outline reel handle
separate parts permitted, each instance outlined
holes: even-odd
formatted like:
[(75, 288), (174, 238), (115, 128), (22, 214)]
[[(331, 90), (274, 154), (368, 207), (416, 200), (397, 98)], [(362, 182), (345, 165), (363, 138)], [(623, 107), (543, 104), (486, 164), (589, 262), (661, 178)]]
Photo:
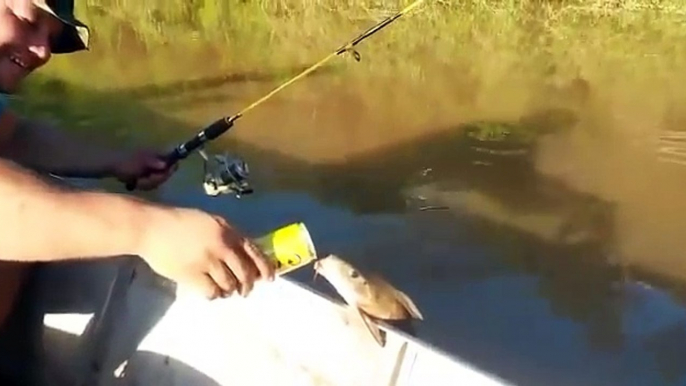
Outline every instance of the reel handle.
[[(200, 132), (188, 141), (176, 147), (173, 151), (166, 155), (161, 156), (161, 159), (164, 160), (168, 168), (174, 166), (174, 164), (190, 155), (193, 151), (199, 148), (206, 142), (214, 139), (230, 129), (233, 126), (234, 122), (239, 116), (237, 115), (230, 118), (222, 118), (214, 122)], [(126, 182), (126, 190), (133, 191), (136, 187), (137, 183), (137, 179)], [(140, 177), (144, 178), (150, 176), (154, 171), (149, 169)]]

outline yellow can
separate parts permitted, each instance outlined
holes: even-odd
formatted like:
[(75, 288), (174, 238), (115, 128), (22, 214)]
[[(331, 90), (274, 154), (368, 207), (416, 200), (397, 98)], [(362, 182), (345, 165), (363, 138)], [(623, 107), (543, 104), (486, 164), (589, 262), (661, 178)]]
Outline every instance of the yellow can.
[(268, 234), (254, 239), (257, 246), (274, 262), (276, 270), (275, 275), (282, 275), (304, 266), (314, 261), (317, 257), (314, 245), (308, 230), (303, 223), (295, 223), (280, 228)]

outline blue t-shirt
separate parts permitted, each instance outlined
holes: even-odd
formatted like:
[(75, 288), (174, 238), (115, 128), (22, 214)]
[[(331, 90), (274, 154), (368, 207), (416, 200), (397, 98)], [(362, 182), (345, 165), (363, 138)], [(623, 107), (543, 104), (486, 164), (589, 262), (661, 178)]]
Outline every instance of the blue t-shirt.
[(3, 94), (0, 93), (0, 115), (1, 117), (4, 113), (6, 109), (7, 105), (7, 97)]

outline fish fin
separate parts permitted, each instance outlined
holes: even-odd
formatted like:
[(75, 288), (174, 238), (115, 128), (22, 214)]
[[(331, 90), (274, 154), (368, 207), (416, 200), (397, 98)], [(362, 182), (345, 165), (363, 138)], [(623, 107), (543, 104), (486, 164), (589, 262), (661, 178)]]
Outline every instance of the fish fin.
[(408, 295), (401, 291), (396, 289), (395, 293), (396, 297), (408, 312), (416, 319), (423, 320), (423, 315), (415, 304)]
[(407, 294), (398, 289), (378, 274), (370, 274), (369, 276), (371, 280), (392, 290), (396, 299), (399, 301), (408, 312), (411, 315), (416, 319), (423, 320), (423, 315), (415, 304)]
[(381, 347), (385, 347), (386, 340), (385, 339), (385, 335), (369, 316), (365, 312), (358, 308), (357, 307), (357, 312), (360, 317), (376, 341)]

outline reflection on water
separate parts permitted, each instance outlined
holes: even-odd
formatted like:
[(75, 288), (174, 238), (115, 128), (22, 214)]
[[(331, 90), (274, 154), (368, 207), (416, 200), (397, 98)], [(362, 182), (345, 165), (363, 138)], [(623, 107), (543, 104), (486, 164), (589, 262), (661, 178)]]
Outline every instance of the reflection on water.
[[(160, 201), (203, 208), (226, 216), (251, 234), (262, 234), (288, 222), (304, 221), (311, 230), (320, 253), (339, 252), (361, 267), (376, 268), (415, 299), (425, 316), (417, 335), (486, 369), (523, 384), (676, 384), (685, 380), (686, 312), (679, 300), (686, 266), (681, 258), (686, 217), (683, 195), (685, 184), (679, 123), (686, 111), (673, 105), (679, 94), (662, 95), (657, 74), (652, 82), (630, 79), (618, 86), (603, 70), (550, 83), (545, 75), (504, 72), (494, 64), (502, 58), (482, 47), (471, 62), (422, 59), (424, 74), (420, 82), (395, 76), (363, 78), (355, 66), (307, 78), (242, 119), (228, 135), (210, 146), (214, 150), (227, 150), (246, 159), (251, 166), (256, 194), (241, 199), (205, 197), (200, 186), (202, 168), (198, 157), (189, 158), (168, 185), (144, 196)], [(303, 67), (299, 63), (274, 72), (241, 69), (210, 40), (197, 39), (177, 47), (145, 45), (125, 27), (100, 32), (100, 41), (116, 42), (128, 59), (119, 63), (99, 50), (70, 58), (59, 58), (24, 89), (15, 104), (27, 114), (60, 120), (71, 129), (96, 140), (122, 144), (144, 143), (168, 147), (188, 138), (203, 125), (242, 108)], [(293, 273), (298, 280), (311, 281), (311, 271)], [(102, 186), (119, 192), (124, 189), (108, 181)], [(331, 289), (319, 282), (311, 284), (325, 292)], [(88, 69), (77, 76), (74, 68)], [(191, 61), (197, 70), (188, 74)], [(437, 210), (419, 210), (433, 205)]]

